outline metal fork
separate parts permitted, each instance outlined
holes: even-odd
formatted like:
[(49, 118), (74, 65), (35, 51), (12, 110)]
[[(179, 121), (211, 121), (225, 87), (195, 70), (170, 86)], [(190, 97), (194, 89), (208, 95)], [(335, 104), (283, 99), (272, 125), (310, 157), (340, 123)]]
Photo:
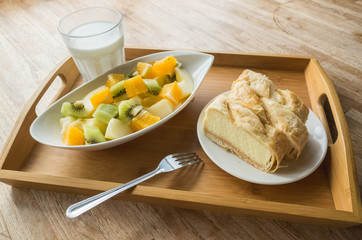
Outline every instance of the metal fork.
[(165, 172), (169, 172), (177, 169), (195, 164), (202, 162), (202, 160), (194, 153), (175, 153), (167, 156), (163, 159), (155, 170), (122, 185), (99, 194), (88, 198), (84, 200), (74, 204), (69, 207), (66, 212), (67, 217), (74, 218), (80, 215), (121, 192), (126, 190), (160, 173)]

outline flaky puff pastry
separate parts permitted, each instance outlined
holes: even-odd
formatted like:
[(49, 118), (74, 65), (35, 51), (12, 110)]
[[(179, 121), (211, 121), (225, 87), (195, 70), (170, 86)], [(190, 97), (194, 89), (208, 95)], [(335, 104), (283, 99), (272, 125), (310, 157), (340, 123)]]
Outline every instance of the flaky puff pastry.
[[(305, 123), (308, 117), (309, 110), (297, 95), (290, 91), (278, 89), (265, 75), (248, 70), (244, 70), (242, 74), (233, 82), (230, 93), (226, 96), (220, 96), (214, 100), (206, 111), (206, 117), (204, 120), (204, 132), (209, 138), (221, 146), (237, 155), (250, 164), (259, 169), (268, 172), (273, 172), (281, 166), (286, 166), (288, 161), (298, 158), (306, 143), (309, 135)], [(207, 115), (212, 110), (218, 110), (226, 118), (231, 120), (233, 126), (240, 128), (249, 133), (253, 138), (258, 140), (263, 146), (267, 146), (271, 154), (270, 160), (263, 165), (255, 159), (253, 159), (243, 152), (242, 148), (236, 143), (226, 137), (222, 138), (213, 132), (207, 127), (208, 123)]]

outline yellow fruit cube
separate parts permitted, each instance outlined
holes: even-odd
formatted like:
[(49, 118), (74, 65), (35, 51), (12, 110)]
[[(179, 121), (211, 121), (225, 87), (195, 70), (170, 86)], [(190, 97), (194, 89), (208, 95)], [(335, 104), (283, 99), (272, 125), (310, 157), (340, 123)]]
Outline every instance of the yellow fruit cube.
[(158, 75), (166, 74), (171, 75), (173, 75), (175, 71), (175, 66), (176, 68), (177, 63), (176, 59), (172, 56), (171, 56), (166, 57), (166, 58), (155, 61), (153, 65), (154, 69)]
[(124, 74), (109, 74), (108, 77), (106, 85), (106, 87), (110, 88), (117, 83), (123, 80), (124, 80)]
[(162, 88), (165, 84), (166, 84), (171, 82), (172, 80), (170, 76), (168, 75), (159, 75), (155, 78), (154, 78), (158, 83)]
[(127, 96), (130, 98), (139, 94), (144, 93), (148, 91), (148, 87), (147, 86), (140, 75), (131, 78), (124, 81), (124, 86), (126, 90)]
[(157, 72), (156, 72), (151, 64), (140, 62), (138, 62), (137, 67), (137, 71), (143, 78), (152, 79), (158, 76)]
[(108, 87), (102, 89), (94, 94), (95, 95), (91, 96), (90, 101), (95, 109), (102, 103), (113, 103), (113, 98), (111, 93)]
[(171, 83), (164, 85), (159, 95), (160, 96), (163, 98), (170, 100), (173, 104), (177, 105), (180, 101), (182, 98), (182, 91), (180, 87), (178, 86), (177, 82), (172, 82), (174, 83)]
[(66, 145), (83, 145), (85, 144), (85, 140), (83, 130), (77, 127), (73, 126), (69, 126), (66, 130), (63, 136), (63, 143)]
[(150, 95), (142, 99), (142, 104), (144, 107), (148, 107), (163, 99), (163, 98), (158, 95)]
[(131, 123), (130, 125), (132, 130), (134, 131), (138, 131), (147, 127), (159, 121), (160, 119), (160, 117), (152, 115), (152, 114), (146, 111), (143, 110), (133, 118)]

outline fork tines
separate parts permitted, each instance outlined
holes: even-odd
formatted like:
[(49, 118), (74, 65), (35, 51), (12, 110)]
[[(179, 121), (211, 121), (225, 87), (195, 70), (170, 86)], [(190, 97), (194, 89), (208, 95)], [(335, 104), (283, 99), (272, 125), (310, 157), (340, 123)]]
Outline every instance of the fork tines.
[(178, 154), (173, 154), (173, 157), (176, 162), (180, 165), (182, 166), (186, 166), (199, 163), (202, 162), (202, 161), (196, 153), (176, 153)]

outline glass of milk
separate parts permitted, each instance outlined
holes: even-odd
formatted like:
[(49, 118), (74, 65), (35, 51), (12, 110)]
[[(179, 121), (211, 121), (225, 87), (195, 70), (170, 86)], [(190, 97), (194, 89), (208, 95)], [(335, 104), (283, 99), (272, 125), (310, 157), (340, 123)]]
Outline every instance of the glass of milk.
[(105, 7), (92, 7), (81, 9), (70, 14), (61, 19), (58, 26), (58, 29), (62, 36), (66, 46), (70, 52), (84, 80), (88, 81), (121, 64), (125, 62), (124, 43), (124, 36), (122, 24), (122, 16), (120, 12), (114, 9)]

